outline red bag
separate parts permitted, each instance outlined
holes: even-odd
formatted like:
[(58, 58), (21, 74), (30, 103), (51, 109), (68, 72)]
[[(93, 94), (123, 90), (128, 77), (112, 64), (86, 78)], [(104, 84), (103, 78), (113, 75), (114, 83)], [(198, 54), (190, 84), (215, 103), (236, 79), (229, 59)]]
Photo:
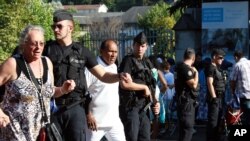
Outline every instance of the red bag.
[(40, 132), (39, 133), (39, 138), (38, 136), (39, 141), (62, 141), (62, 139), (61, 135), (58, 130), (54, 123), (49, 123), (44, 126), (46, 127), (41, 128)]
[(45, 128), (41, 128), (40, 132), (39, 133), (39, 141), (46, 141), (46, 135)]

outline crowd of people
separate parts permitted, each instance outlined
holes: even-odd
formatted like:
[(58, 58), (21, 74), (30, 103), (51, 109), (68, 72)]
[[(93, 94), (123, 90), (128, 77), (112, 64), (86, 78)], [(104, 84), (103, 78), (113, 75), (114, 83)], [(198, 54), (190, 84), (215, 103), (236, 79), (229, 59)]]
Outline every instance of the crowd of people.
[(56, 40), (46, 42), (44, 38), (44, 31), (42, 27), (37, 25), (29, 25), (21, 32), (19, 44), (13, 55), (0, 65), (0, 84), (3, 97), (0, 107), (0, 140), (37, 141), (41, 129), (46, 125), (43, 117), (44, 111), (49, 118), (49, 122), (55, 123), (64, 141), (100, 141), (103, 137), (111, 141), (149, 141), (157, 136), (162, 129), (166, 129), (171, 120), (175, 119), (178, 124), (178, 141), (191, 141), (194, 131), (194, 127), (197, 117), (201, 117), (200, 110), (205, 113), (202, 119), (207, 121), (207, 141), (217, 141), (221, 140), (223, 133), (219, 132), (221, 123), (226, 111), (226, 104), (225, 99), (227, 82), (230, 82), (231, 94), (239, 98), (239, 107), (243, 111), (242, 124), (249, 125), (250, 119), (250, 72), (250, 61), (245, 58), (242, 50), (235, 51), (234, 55), (235, 63), (228, 79), (222, 67), (225, 52), (221, 49), (216, 49), (211, 52), (211, 58), (202, 59), (200, 54), (195, 52), (194, 48), (187, 48), (184, 53), (182, 62), (175, 63), (174, 59), (154, 56), (146, 57), (145, 53), (148, 47), (147, 36), (142, 32), (135, 36), (133, 42), (133, 52), (122, 59), (121, 63), (117, 65), (118, 47), (116, 41), (112, 39), (107, 39), (101, 43), (99, 56), (95, 57), (90, 51), (79, 43), (72, 40), (72, 33), (74, 29), (74, 21), (72, 15), (64, 10), (54, 11), (52, 28)]

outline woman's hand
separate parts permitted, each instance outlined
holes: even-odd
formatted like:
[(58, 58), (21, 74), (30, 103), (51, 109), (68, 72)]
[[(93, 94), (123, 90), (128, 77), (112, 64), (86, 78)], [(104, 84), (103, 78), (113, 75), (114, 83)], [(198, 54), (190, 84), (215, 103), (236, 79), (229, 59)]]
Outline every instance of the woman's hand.
[(6, 115), (6, 113), (5, 115), (1, 109), (0, 111), (0, 128), (3, 127), (5, 127), (10, 123), (9, 116)]
[(66, 94), (67, 94), (72, 91), (73, 91), (76, 85), (74, 80), (66, 80), (66, 82), (65, 80), (61, 89), (60, 88), (61, 92), (61, 93)]

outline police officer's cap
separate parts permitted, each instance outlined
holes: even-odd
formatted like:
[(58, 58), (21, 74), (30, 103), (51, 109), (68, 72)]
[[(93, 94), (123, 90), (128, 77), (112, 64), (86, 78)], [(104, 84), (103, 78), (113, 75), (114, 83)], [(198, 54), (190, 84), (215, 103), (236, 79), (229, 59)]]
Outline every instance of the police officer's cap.
[(218, 49), (213, 49), (212, 54), (211, 52), (211, 57), (215, 57), (213, 56), (217, 55), (225, 56), (225, 54), (224, 50), (220, 49), (216, 48)]
[(137, 43), (141, 45), (147, 43), (147, 38), (144, 32), (140, 32), (134, 39), (134, 43)]
[(65, 20), (69, 20), (73, 21), (73, 17), (71, 13), (65, 10), (58, 10), (54, 12), (53, 17), (53, 21), (55, 22), (59, 22)]

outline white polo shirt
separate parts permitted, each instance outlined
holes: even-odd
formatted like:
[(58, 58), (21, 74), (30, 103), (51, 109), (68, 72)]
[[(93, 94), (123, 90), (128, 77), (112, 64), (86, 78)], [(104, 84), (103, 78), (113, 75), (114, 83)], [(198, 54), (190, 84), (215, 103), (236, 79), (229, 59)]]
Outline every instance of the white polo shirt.
[[(101, 127), (110, 127), (117, 123), (116, 122), (116, 121), (120, 121), (119, 114), (119, 107), (118, 109), (119, 103), (119, 96), (118, 92), (119, 82), (113, 83), (106, 83), (102, 82), (93, 75), (86, 69), (85, 73), (88, 89), (92, 98), (92, 100), (89, 106), (89, 109), (96, 119), (98, 128)], [(108, 65), (104, 63), (100, 57), (98, 57), (97, 60), (100, 65), (108, 72), (117, 73), (117, 68), (116, 64)]]

